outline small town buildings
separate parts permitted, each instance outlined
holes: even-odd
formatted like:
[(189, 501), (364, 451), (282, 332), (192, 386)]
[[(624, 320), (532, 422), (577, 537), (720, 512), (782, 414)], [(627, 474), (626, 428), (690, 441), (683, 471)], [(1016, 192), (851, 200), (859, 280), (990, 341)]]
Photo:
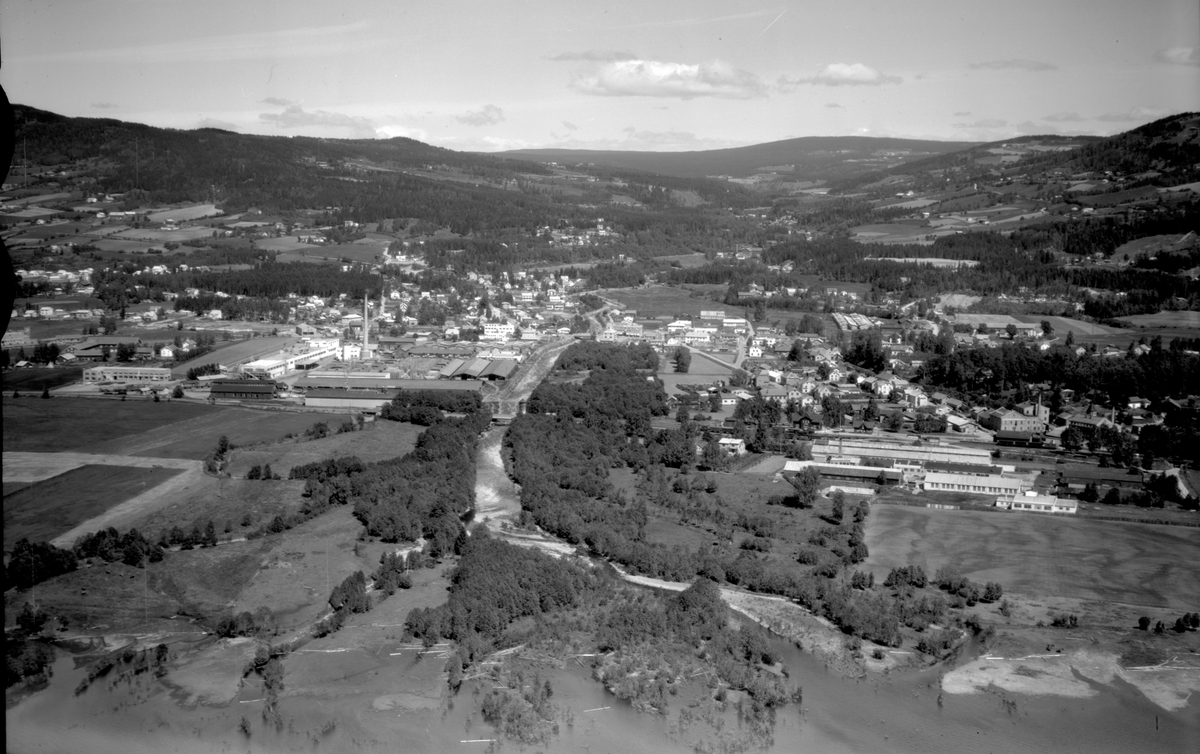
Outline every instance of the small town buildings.
[(949, 491), (1014, 497), (1023, 492), (1024, 484), (1022, 480), (994, 474), (984, 475), (959, 474), (940, 472), (926, 472), (922, 488), (929, 491)]
[(1041, 495), (1031, 491), (1026, 491), (1023, 495), (1009, 496), (1005, 495), (998, 497), (995, 502), (995, 507), (1009, 509), (1014, 511), (1075, 514), (1078, 508), (1078, 502), (1072, 499), (1060, 498), (1050, 495)]
[(1045, 432), (1045, 422), (1040, 418), (1009, 409), (998, 409), (986, 413), (980, 419), (981, 425), (995, 432), (1009, 432), (1039, 434)]
[(731, 455), (738, 456), (744, 455), (747, 451), (745, 441), (740, 438), (725, 437), (718, 440), (719, 446), (727, 453)]
[(261, 400), (270, 400), (276, 398), (276, 386), (274, 382), (254, 379), (246, 380), (216, 380), (211, 383), (210, 390), (210, 397), (216, 399)]
[(304, 398), (305, 408), (350, 410), (368, 413), (378, 413), (383, 406), (391, 402), (400, 391), (395, 390), (350, 389), (331, 387), (333, 388), (315, 388), (307, 391)]
[(167, 368), (145, 367), (134, 367), (122, 365), (100, 366), (88, 368), (83, 371), (83, 379), (85, 383), (113, 382), (156, 382), (167, 381), (171, 379), (171, 370)]

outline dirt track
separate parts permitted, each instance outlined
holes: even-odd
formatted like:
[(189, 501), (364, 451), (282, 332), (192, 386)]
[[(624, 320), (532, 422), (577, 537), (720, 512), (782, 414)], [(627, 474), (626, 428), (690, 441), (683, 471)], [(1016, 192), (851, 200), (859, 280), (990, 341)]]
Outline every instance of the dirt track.
[(4, 455), (3, 478), (5, 482), (32, 482), (44, 480), (85, 465), (97, 465), (151, 468), (155, 467), (180, 469), (182, 473), (126, 501), (56, 537), (51, 543), (59, 547), (69, 547), (79, 536), (111, 526), (120, 528), (147, 512), (163, 505), (185, 492), (189, 492), (206, 483), (209, 479), (203, 472), (202, 462), (194, 460), (149, 458), (107, 454), (10, 452)]
[(3, 482), (36, 482), (51, 478), (76, 468), (87, 465), (123, 466), (146, 468), (175, 468), (186, 470), (199, 466), (200, 461), (140, 457), (111, 454), (98, 454), (71, 452), (46, 453), (13, 451), (4, 453), (3, 472)]

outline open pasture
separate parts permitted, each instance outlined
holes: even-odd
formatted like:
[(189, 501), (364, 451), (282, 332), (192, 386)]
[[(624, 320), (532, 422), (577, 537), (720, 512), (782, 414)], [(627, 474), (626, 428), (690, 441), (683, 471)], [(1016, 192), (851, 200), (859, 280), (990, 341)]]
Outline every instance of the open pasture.
[(678, 387), (681, 384), (711, 384), (716, 381), (729, 382), (733, 368), (731, 364), (723, 366), (713, 358), (706, 358), (693, 350), (689, 371), (685, 373), (678, 373), (674, 371), (674, 362), (670, 358), (664, 357), (660, 358), (660, 367), (657, 376), (663, 381), (665, 392), (669, 395), (681, 392)]
[(237, 478), (243, 477), (255, 465), (271, 465), (272, 471), (286, 478), (292, 467), (330, 458), (355, 456), (367, 463), (403, 456), (415, 447), (416, 439), (424, 428), (411, 424), (378, 419), (364, 430), (333, 435), (325, 438), (300, 442), (284, 441), (254, 448), (235, 451), (228, 469), (231, 475)]
[(312, 244), (299, 241), (296, 236), (283, 236), (275, 238), (258, 239), (255, 243), (255, 248), (267, 251), (272, 251), (281, 252), (290, 251), (315, 250), (321, 248)]
[(605, 297), (619, 302), (627, 308), (636, 310), (638, 318), (652, 318), (661, 316), (680, 317), (699, 317), (701, 312), (707, 310), (724, 310), (732, 316), (742, 316), (741, 307), (728, 307), (707, 297), (693, 297), (690, 289), (659, 286), (649, 288), (627, 289), (616, 289), (602, 292)]
[(192, 220), (222, 214), (213, 204), (199, 204), (151, 213), (148, 217), (153, 222), (164, 222), (168, 220), (181, 221)]
[(199, 227), (190, 227), (172, 230), (156, 229), (129, 229), (107, 237), (111, 239), (130, 240), (161, 244), (168, 242), (179, 242), (212, 238), (212, 232), (211, 228)]
[(179, 474), (181, 470), (174, 468), (151, 468), (98, 465), (90, 465), (77, 468), (46, 480), (34, 483), (3, 498), (4, 546), (8, 551), (17, 540), (26, 537), (33, 541), (47, 541), (118, 504)]
[(97, 443), (87, 448), (89, 452), (164, 458), (201, 459), (215, 448), (221, 436), (225, 436), (233, 445), (242, 446), (279, 440), (288, 434), (302, 433), (318, 422), (327, 422), (332, 428), (350, 419), (350, 415), (301, 412), (267, 411), (229, 407), (226, 411), (199, 416), (176, 424), (162, 425), (139, 434)]
[(655, 257), (655, 261), (664, 262), (676, 266), (684, 268), (690, 268), (704, 266), (709, 262), (707, 258), (703, 253), (698, 253), (670, 255), (668, 256)]
[(188, 422), (199, 417), (216, 418), (229, 409), (176, 401), (163, 402), (71, 399), (62, 398), (49, 400), (28, 398), (12, 399), (10, 393), (5, 395), (2, 406), (4, 420), (3, 451), (59, 452), (66, 450), (77, 450), (100, 443), (113, 442), (127, 436), (137, 436), (167, 425), (174, 426), (173, 432), (182, 433)]
[(151, 248), (161, 248), (161, 245), (157, 247), (152, 243), (145, 241), (126, 239), (118, 237), (108, 237), (91, 242), (99, 252), (116, 252), (139, 253), (144, 254)]
[(1162, 311), (1152, 314), (1133, 315), (1122, 317), (1122, 321), (1130, 323), (1139, 327), (1154, 327), (1177, 328), (1200, 329), (1200, 311), (1183, 310), (1185, 311)]
[(278, 252), (275, 258), (276, 262), (281, 264), (294, 263), (321, 264), (331, 264), (336, 263), (336, 259), (327, 258), (323, 256), (317, 256), (320, 252), (301, 249), (303, 250), (282, 251)]
[(891, 568), (910, 564), (921, 565), (930, 577), (943, 565), (950, 565), (975, 582), (997, 581), (1009, 592), (1042, 597), (1054, 596), (1186, 609), (1200, 603), (1200, 580), (1195, 579), (1194, 566), (1200, 556), (1200, 537), (1196, 528), (1110, 522), (1035, 514), (941, 510), (876, 504), (867, 520), (866, 540), (870, 555), (865, 565), (881, 581)]
[(302, 496), (305, 482), (284, 480), (267, 482), (201, 475), (195, 484), (156, 507), (149, 507), (129, 517), (127, 526), (134, 526), (153, 538), (177, 525), (187, 531), (198, 525), (202, 531), (208, 520), (213, 520), (219, 538), (243, 537), (269, 522), (277, 515), (289, 515), (297, 511), (305, 500)]
[(1065, 338), (1068, 332), (1073, 333), (1077, 341), (1083, 336), (1095, 338), (1121, 334), (1127, 331), (1120, 329), (1060, 316), (1018, 315), (1013, 315), (1017, 321), (1032, 324), (1039, 324), (1044, 320), (1049, 321), (1053, 328), (1056, 337)]
[[(27, 397), (36, 397), (45, 388), (51, 389), (82, 380), (83, 366), (72, 366), (68, 367), (31, 367), (7, 370), (2, 374), (2, 390), (10, 396), (13, 391), (27, 393)], [(33, 347), (29, 347), (27, 353), (31, 352)]]

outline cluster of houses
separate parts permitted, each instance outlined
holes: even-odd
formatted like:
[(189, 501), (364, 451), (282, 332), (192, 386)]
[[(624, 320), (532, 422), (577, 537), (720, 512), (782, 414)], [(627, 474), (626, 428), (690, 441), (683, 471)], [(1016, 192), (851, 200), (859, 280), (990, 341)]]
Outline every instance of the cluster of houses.
[(595, 245), (605, 240), (620, 238), (621, 234), (613, 229), (603, 218), (598, 218), (594, 228), (578, 228), (571, 226), (554, 229), (547, 225), (537, 229), (536, 234), (556, 246), (577, 247)]
[(753, 328), (746, 319), (729, 315), (723, 310), (702, 311), (697, 319), (677, 319), (669, 322), (658, 319), (636, 321), (636, 310), (617, 311), (611, 313), (609, 322), (596, 339), (605, 342), (645, 342), (658, 347), (671, 347), (686, 346), (703, 350), (724, 351), (734, 351), (746, 344)]

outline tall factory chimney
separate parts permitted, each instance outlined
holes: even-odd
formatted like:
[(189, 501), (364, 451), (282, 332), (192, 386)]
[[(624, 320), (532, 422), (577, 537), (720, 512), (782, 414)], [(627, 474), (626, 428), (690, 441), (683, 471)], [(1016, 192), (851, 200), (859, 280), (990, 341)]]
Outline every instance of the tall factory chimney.
[(364, 293), (363, 333), (363, 338), (362, 347), (363, 357), (366, 358), (369, 347), (369, 296)]

